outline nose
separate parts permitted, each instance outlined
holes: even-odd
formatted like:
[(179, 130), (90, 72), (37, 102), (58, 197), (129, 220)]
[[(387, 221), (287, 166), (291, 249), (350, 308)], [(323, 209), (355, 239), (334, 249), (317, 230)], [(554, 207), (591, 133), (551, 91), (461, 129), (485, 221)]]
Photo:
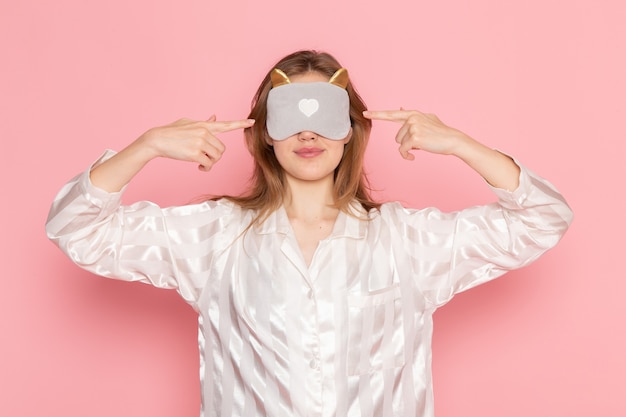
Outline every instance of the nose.
[(309, 131), (303, 131), (298, 134), (298, 139), (302, 141), (315, 140), (318, 136), (315, 132)]

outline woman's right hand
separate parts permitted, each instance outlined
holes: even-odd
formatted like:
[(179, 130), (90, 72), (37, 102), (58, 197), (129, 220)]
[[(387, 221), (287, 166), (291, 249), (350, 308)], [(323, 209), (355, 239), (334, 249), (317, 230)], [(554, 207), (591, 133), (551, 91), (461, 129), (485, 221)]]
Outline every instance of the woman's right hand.
[(198, 163), (198, 168), (203, 171), (209, 171), (212, 167), (221, 157), (225, 149), (224, 144), (217, 138), (216, 134), (249, 127), (254, 124), (254, 120), (249, 119), (230, 121), (219, 121), (213, 116), (205, 121), (197, 121), (186, 119), (182, 119), (167, 125), (150, 129), (127, 147), (109, 159), (93, 168), (90, 174), (90, 179), (95, 186), (109, 192), (118, 192), (151, 160), (157, 157), (161, 157)]
[(249, 127), (254, 124), (254, 120), (217, 121), (215, 116), (211, 116), (207, 121), (198, 121), (187, 119), (182, 119), (167, 125), (150, 129), (140, 137), (137, 141), (144, 144), (153, 151), (153, 157), (161, 157), (198, 163), (198, 169), (208, 172), (220, 158), (225, 150), (224, 144), (217, 138), (216, 134)]

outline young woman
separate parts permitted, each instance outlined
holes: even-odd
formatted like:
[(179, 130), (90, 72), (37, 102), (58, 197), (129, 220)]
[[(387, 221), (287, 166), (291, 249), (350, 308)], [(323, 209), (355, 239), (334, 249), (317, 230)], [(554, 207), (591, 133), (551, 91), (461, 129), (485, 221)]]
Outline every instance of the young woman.
[[(256, 93), (249, 119), (233, 121), (181, 121), (151, 129), (117, 154), (109, 151), (63, 188), (52, 205), (47, 225), (48, 236), (77, 264), (100, 275), (175, 289), (198, 312), (202, 386), (202, 414), (210, 416), (432, 416), (431, 343), (433, 312), (457, 293), (530, 263), (557, 243), (573, 218), (565, 201), (552, 185), (510, 158), (443, 124), (436, 116), (413, 111), (368, 111), (349, 79), (348, 74), (330, 54), (302, 50), (281, 59), (267, 75)], [(434, 208), (407, 209), (396, 203), (377, 204), (369, 195), (362, 162), (373, 119), (392, 120), (401, 125), (396, 138), (402, 158), (413, 159), (412, 150), (457, 156), (486, 180), (498, 198), (497, 203), (446, 214)], [(210, 170), (226, 149), (217, 134), (243, 128), (247, 145), (254, 158), (254, 178), (250, 190), (242, 196), (226, 196), (194, 205), (162, 208), (148, 201), (121, 207), (122, 188), (153, 158), (165, 157), (198, 163), (200, 170)]]

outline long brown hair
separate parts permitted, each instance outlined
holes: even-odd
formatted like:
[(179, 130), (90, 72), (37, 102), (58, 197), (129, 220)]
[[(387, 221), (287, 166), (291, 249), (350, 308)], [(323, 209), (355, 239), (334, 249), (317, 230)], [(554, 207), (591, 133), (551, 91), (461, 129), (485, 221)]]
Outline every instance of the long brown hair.
[[(244, 208), (256, 210), (257, 214), (253, 224), (262, 222), (283, 203), (285, 192), (285, 174), (274, 153), (266, 127), (267, 99), (271, 86), (270, 74), (274, 67), (282, 70), (289, 77), (310, 72), (316, 72), (331, 77), (341, 66), (333, 56), (327, 53), (310, 50), (303, 50), (291, 54), (278, 61), (266, 75), (253, 98), (251, 111), (248, 117), (255, 120), (255, 124), (244, 131), (247, 146), (254, 159), (254, 169), (249, 190), (241, 196), (223, 196)], [(367, 211), (380, 207), (380, 203), (373, 201), (369, 193), (369, 183), (363, 168), (364, 156), (371, 129), (371, 121), (363, 116), (366, 106), (350, 81), (346, 88), (350, 102), (350, 115), (352, 130), (351, 140), (345, 145), (343, 157), (334, 173), (334, 193), (335, 206), (344, 212), (351, 214), (350, 203), (355, 200)]]

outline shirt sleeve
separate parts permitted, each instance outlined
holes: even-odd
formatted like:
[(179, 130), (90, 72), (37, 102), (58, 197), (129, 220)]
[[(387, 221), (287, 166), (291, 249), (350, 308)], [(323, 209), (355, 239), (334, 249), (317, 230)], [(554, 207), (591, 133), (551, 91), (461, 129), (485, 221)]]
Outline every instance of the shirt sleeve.
[(225, 201), (208, 201), (200, 204), (162, 209), (152, 202), (144, 201), (127, 206), (120, 204), (123, 192), (109, 193), (96, 187), (90, 182), (89, 175), (91, 168), (111, 157), (115, 152), (109, 150), (87, 170), (69, 181), (56, 196), (50, 209), (46, 225), (47, 235), (71, 260), (84, 269), (99, 275), (127, 281), (140, 281), (161, 288), (176, 289), (187, 302), (194, 305), (202, 288), (209, 277), (213, 255), (219, 248), (228, 244), (227, 234), (233, 213), (233, 204)]
[(508, 271), (528, 265), (557, 244), (572, 222), (573, 213), (563, 197), (552, 184), (518, 163), (521, 169), (519, 187), (511, 192), (489, 186), (498, 198), (496, 203), (468, 208), (457, 212), (445, 213), (433, 208), (417, 210), (404, 208), (397, 204), (393, 207), (390, 215), (395, 218), (391, 227), (398, 227), (395, 252), (401, 251), (405, 257), (403, 268), (410, 270), (426, 299), (436, 306), (441, 306), (450, 300), (453, 295), (498, 277)]

